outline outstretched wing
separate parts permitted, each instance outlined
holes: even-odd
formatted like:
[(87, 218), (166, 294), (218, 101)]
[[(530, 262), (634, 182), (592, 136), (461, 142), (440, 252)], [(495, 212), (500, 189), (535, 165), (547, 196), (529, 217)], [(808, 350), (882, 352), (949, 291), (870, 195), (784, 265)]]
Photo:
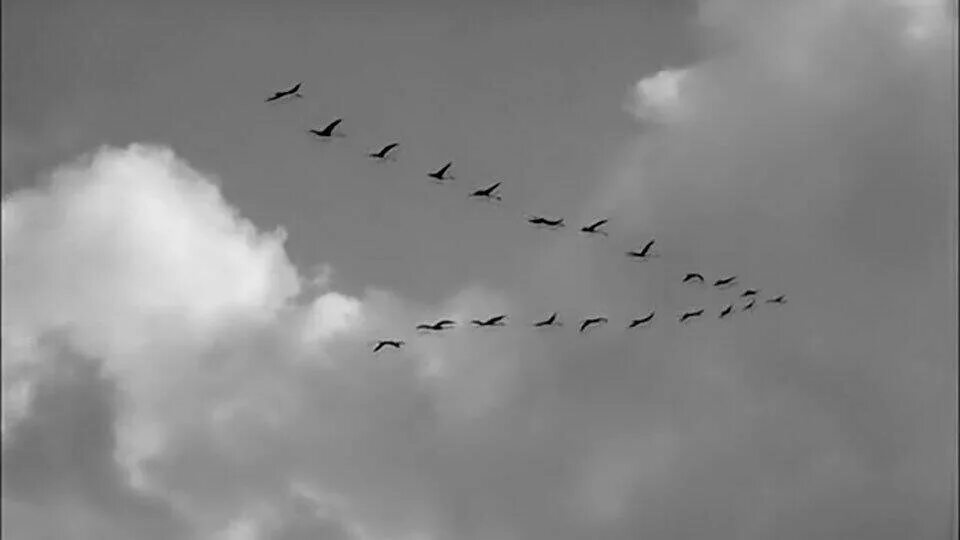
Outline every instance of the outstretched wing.
[(333, 132), (332, 131), (342, 122), (342, 119), (338, 118), (326, 126), (323, 131), (328, 134)]
[(585, 227), (585, 229), (593, 231), (602, 226), (608, 222), (608, 219), (601, 219)]
[(486, 195), (490, 195), (499, 188), (499, 186), (503, 183), (501, 182), (497, 182), (483, 190), (483, 194)]

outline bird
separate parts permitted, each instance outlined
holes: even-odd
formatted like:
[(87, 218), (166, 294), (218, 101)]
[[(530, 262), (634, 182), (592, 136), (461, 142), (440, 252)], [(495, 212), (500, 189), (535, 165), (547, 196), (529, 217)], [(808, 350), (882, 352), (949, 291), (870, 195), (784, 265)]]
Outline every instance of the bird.
[(560, 326), (561, 324), (558, 320), (558, 313), (554, 312), (546, 319), (539, 321), (535, 322), (533, 326), (536, 327), (556, 326)]
[(705, 281), (703, 276), (698, 273), (687, 273), (683, 279), (682, 283), (687, 283), (698, 279), (701, 283)]
[(633, 319), (629, 324), (627, 328), (634, 328), (641, 325), (651, 321), (654, 318), (655, 312), (651, 311), (648, 315), (642, 318)]
[(749, 311), (753, 309), (755, 304), (755, 300), (751, 300), (750, 302), (745, 305), (742, 309), (742, 311)]
[(649, 252), (653, 245), (656, 239), (650, 239), (639, 252), (635, 251), (628, 251), (627, 253), (628, 257), (645, 259), (651, 254)]
[(382, 160), (387, 159), (387, 154), (400, 145), (396, 142), (388, 144), (378, 152), (368, 154), (369, 157)]
[(599, 229), (608, 222), (608, 219), (600, 219), (588, 225), (582, 227), (579, 231), (590, 234), (600, 234), (606, 236), (608, 236), (607, 232)]
[(275, 92), (274, 95), (266, 99), (265, 102), (275, 101), (290, 95), (294, 95), (298, 97), (303, 97), (299, 92), (302, 82), (298, 82), (297, 84), (287, 90), (283, 90)]
[(531, 216), (526, 220), (530, 223), (534, 225), (544, 225), (548, 227), (564, 227), (564, 218), (550, 219), (539, 216)]
[(416, 327), (417, 330), (437, 331), (441, 331), (445, 330), (449, 326), (455, 326), (455, 322), (451, 320), (447, 319), (443, 319), (432, 324), (421, 324)]
[(485, 320), (481, 320), (475, 319), (470, 322), (478, 327), (504, 326), (504, 321), (508, 316), (502, 314), (495, 316), (491, 317)]
[(602, 317), (597, 317), (587, 318), (582, 321), (579, 330), (582, 334), (588, 327), (595, 325), (599, 326), (608, 322), (608, 318), (600, 316)]
[(721, 287), (729, 285), (733, 283), (737, 278), (737, 276), (730, 276), (730, 277), (719, 279), (714, 282), (714, 286)]
[(307, 131), (313, 134), (318, 137), (327, 138), (332, 137), (335, 129), (342, 121), (342, 118), (337, 118), (321, 130), (311, 129)]
[(785, 296), (786, 295), (781, 295), (767, 300), (766, 299), (766, 303), (784, 304), (786, 303)]
[(497, 182), (483, 189), (476, 190), (469, 194), (469, 197), (475, 197), (484, 198), (501, 201), (502, 200), (500, 196), (495, 194), (495, 192), (500, 186), (503, 182)]
[(383, 348), (389, 346), (399, 349), (406, 343), (400, 340), (379, 340), (374, 348), (374, 352), (378, 352)]
[(731, 313), (733, 309), (733, 305), (728, 305), (724, 307), (720, 313), (719, 318), (723, 319)]
[(679, 318), (679, 322), (683, 323), (684, 322), (691, 318), (702, 316), (704, 312), (703, 308), (693, 311), (689, 311), (682, 314)]
[(452, 179), (452, 176), (445, 176), (448, 169), (452, 166), (452, 162), (448, 162), (438, 170), (434, 172), (428, 174), (428, 176), (435, 179), (439, 182), (441, 182), (446, 179)]
[(743, 298), (744, 298), (752, 296), (756, 296), (759, 292), (759, 290), (755, 289), (748, 289), (744, 291), (739, 295)]

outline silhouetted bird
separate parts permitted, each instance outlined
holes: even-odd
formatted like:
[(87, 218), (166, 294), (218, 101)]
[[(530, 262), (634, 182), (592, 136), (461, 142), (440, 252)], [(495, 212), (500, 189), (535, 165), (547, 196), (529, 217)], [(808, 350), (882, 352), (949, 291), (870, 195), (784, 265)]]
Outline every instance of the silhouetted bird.
[(325, 138), (333, 137), (333, 133), (336, 127), (342, 122), (342, 118), (337, 118), (321, 130), (310, 129), (308, 131), (318, 137)]
[(274, 95), (266, 99), (265, 102), (269, 102), (283, 98), (287, 96), (292, 95), (299, 97), (302, 97), (302, 95), (298, 93), (302, 83), (298, 81), (298, 83), (289, 89), (275, 92)]
[(455, 322), (449, 319), (445, 319), (436, 322), (432, 324), (421, 324), (416, 327), (417, 330), (440, 331), (445, 330), (449, 326), (455, 326)]
[(446, 179), (452, 179), (452, 177), (448, 177), (444, 175), (452, 165), (452, 162), (448, 162), (438, 170), (434, 172), (428, 174), (428, 176), (440, 182)]
[(405, 343), (404, 341), (396, 340), (379, 340), (376, 345), (373, 352), (378, 352), (383, 348), (388, 346), (393, 347), (396, 349), (400, 349)]
[(588, 327), (593, 326), (598, 326), (607, 323), (608, 319), (605, 317), (595, 317), (589, 318), (583, 320), (579, 328), (579, 332), (584, 332)]
[(724, 307), (720, 313), (719, 318), (722, 319), (731, 314), (733, 307), (732, 305), (726, 305), (728, 306)]
[(698, 279), (701, 283), (705, 281), (703, 276), (698, 273), (687, 273), (683, 279), (682, 283), (687, 283)]
[(733, 283), (737, 278), (737, 276), (730, 276), (730, 277), (719, 279), (714, 282), (714, 286), (721, 287), (729, 285)]
[(640, 325), (644, 324), (653, 320), (655, 313), (656, 312), (652, 311), (646, 317), (634, 319), (629, 323), (628, 328), (634, 328)]
[(555, 312), (548, 318), (534, 323), (533, 327), (542, 327), (558, 325), (562, 324), (558, 321), (558, 313)]
[(538, 216), (531, 216), (526, 220), (530, 223), (534, 225), (542, 225), (550, 227), (560, 227), (564, 226), (564, 218), (550, 219)]
[(748, 311), (753, 310), (755, 304), (755, 300), (752, 300), (742, 308), (742, 311)]
[(752, 296), (756, 296), (759, 292), (759, 290), (755, 289), (748, 289), (744, 291), (743, 291), (741, 295), (739, 295), (743, 298), (744, 298)]
[(508, 316), (501, 314), (490, 318), (485, 320), (481, 320), (475, 319), (470, 322), (478, 327), (504, 326), (504, 321)]
[(585, 233), (592, 234), (600, 234), (606, 236), (608, 236), (607, 232), (599, 229), (608, 222), (608, 219), (601, 219), (581, 228), (580, 231)]
[(698, 310), (685, 312), (679, 318), (679, 322), (683, 323), (684, 322), (691, 318), (698, 317), (703, 315), (704, 311), (702, 308)]
[(639, 252), (635, 251), (628, 251), (627, 254), (629, 257), (636, 258), (646, 258), (651, 255), (650, 250), (655, 242), (655, 239), (650, 239)]
[(369, 153), (368, 156), (372, 158), (383, 160), (387, 158), (387, 154), (399, 146), (399, 143), (394, 142), (389, 144), (382, 148), (379, 152), (373, 153)]
[(502, 200), (500, 196), (495, 194), (496, 190), (501, 186), (502, 182), (497, 182), (483, 189), (477, 190), (469, 194), (469, 197), (473, 197), (484, 198), (495, 200)]
[(785, 304), (786, 302), (784, 294), (779, 296), (766, 300), (766, 303)]

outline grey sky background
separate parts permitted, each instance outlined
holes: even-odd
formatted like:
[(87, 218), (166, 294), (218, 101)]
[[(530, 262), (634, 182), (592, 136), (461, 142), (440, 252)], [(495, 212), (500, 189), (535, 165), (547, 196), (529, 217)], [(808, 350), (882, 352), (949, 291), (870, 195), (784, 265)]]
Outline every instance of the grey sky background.
[[(790, 1), (713, 0), (702, 2), (285, 3), (266, 9), (249, 3), (7, 2), (3, 4), (3, 534), (15, 538), (419, 539), (660, 538), (945, 538), (956, 524), (957, 235), (956, 3), (932, 1)], [(499, 312), (512, 314), (507, 328), (417, 337), (413, 325), (446, 316), (462, 321)], [(788, 304), (716, 319), (744, 286), (787, 296)], [(741, 287), (725, 291), (679, 283), (687, 271), (740, 276)], [(523, 211), (567, 217), (566, 230), (540, 231), (523, 224)], [(346, 138), (317, 143), (305, 131), (341, 115)], [(503, 205), (470, 202), (465, 193), (503, 179)], [(374, 164), (363, 154), (395, 139), (402, 145), (396, 163)], [(265, 105), (266, 95), (301, 79), (305, 99)], [(593, 217), (610, 217), (610, 238), (585, 238), (575, 230)], [(622, 255), (653, 236), (661, 257), (637, 264)], [(456, 179), (450, 186), (432, 186), (424, 175), (452, 159)], [(575, 333), (577, 319), (594, 313), (610, 315), (611, 324), (583, 335)], [(405, 350), (372, 356), (370, 341), (384, 336), (406, 339)], [(534, 332), (531, 320), (558, 310), (565, 327)], [(628, 333), (625, 322), (655, 309), (652, 327)], [(676, 313), (702, 305), (705, 319), (681, 327)]]

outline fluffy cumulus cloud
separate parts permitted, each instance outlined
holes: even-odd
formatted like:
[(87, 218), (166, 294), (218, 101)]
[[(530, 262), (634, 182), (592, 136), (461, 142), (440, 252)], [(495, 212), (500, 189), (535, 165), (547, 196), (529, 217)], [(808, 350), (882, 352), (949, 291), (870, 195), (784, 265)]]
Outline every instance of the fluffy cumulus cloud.
[[(442, 430), (454, 435), (500, 408), (526, 348), (514, 348), (508, 338), (474, 348), (464, 333), (449, 340), (416, 338), (408, 321), (429, 319), (441, 313), (458, 319), (511, 305), (497, 292), (471, 286), (440, 306), (422, 306), (372, 288), (361, 299), (330, 290), (331, 272), (325, 268), (318, 278), (304, 278), (286, 257), (283, 231), (261, 233), (223, 200), (216, 182), (159, 146), (133, 145), (126, 148), (104, 148), (54, 171), (40, 187), (15, 193), (3, 202), (3, 303), (4, 465), (4, 527), (11, 535), (67, 534), (80, 538), (405, 538), (426, 538), (438, 504), (430, 477)], [(406, 340), (410, 353), (370, 356), (370, 341), (380, 335)], [(44, 517), (53, 508), (56, 520)]]
[(664, 69), (651, 76), (642, 79), (636, 83), (627, 105), (628, 110), (641, 120), (648, 120), (668, 122), (677, 121), (684, 110), (682, 106), (681, 91), (690, 72), (685, 69)]
[[(434, 306), (372, 287), (357, 297), (337, 292), (329, 267), (306, 277), (287, 259), (284, 231), (261, 232), (225, 202), (213, 177), (190, 167), (167, 149), (146, 145), (102, 149), (54, 171), (38, 188), (15, 192), (3, 202), (3, 533), (13, 538), (146, 539), (332, 539), (359, 540), (645, 538), (940, 538), (949, 530), (953, 427), (954, 294), (948, 294), (956, 180), (950, 62), (956, 21), (944, 3), (713, 0), (702, 5), (700, 22), (722, 38), (723, 48), (695, 64), (649, 74), (631, 92), (631, 112), (659, 124), (631, 146), (584, 213), (609, 213), (629, 242), (656, 236), (663, 257), (646, 266), (605, 266), (562, 240), (537, 256), (532, 273), (499, 290), (473, 285)], [(693, 268), (713, 276), (732, 272), (767, 293), (786, 292), (789, 304), (726, 324), (712, 315), (698, 325), (672, 325), (676, 309), (730, 301), (729, 293), (676, 287), (675, 277)], [(441, 338), (415, 335), (409, 323), (447, 317), (461, 321), (548, 302), (564, 315), (563, 331), (536, 331), (519, 323), (492, 331), (456, 329)], [(578, 336), (567, 313), (600, 308), (618, 321), (631, 314), (638, 301), (656, 308), (658, 327), (642, 334), (611, 329)], [(384, 335), (408, 342), (404, 350), (371, 354), (371, 341)]]

